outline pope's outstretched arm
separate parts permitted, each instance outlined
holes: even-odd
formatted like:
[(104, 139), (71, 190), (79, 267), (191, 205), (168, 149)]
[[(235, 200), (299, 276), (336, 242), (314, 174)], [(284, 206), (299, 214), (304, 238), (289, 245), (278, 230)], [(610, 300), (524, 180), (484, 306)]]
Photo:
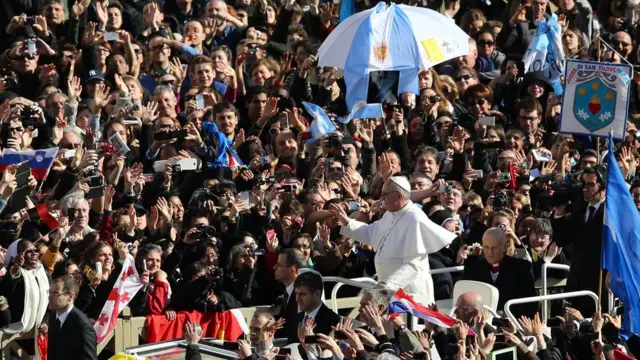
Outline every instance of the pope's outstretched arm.
[(340, 234), (349, 237), (354, 240), (365, 244), (372, 245), (372, 235), (375, 230), (375, 223), (370, 225), (363, 222), (358, 221), (354, 219), (350, 219), (342, 207), (335, 204), (330, 204), (330, 210), (334, 215), (336, 219), (342, 226)]
[(348, 223), (342, 226), (340, 233), (342, 235), (350, 238), (361, 243), (373, 246), (372, 241), (372, 235), (374, 231), (376, 223), (371, 224), (367, 224), (363, 222), (358, 221), (354, 219), (350, 219)]

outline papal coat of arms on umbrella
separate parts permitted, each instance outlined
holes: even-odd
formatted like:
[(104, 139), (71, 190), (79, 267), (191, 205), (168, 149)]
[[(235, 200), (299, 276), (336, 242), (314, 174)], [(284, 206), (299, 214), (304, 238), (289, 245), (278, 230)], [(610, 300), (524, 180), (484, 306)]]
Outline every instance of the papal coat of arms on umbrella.
[(591, 132), (594, 132), (603, 128), (612, 123), (615, 117), (616, 101), (616, 91), (614, 87), (609, 85), (615, 83), (615, 74), (607, 74), (607, 78), (603, 78), (599, 75), (593, 76), (594, 72), (581, 71), (578, 77), (582, 77), (585, 80), (576, 86), (573, 109), (573, 113), (579, 123)]

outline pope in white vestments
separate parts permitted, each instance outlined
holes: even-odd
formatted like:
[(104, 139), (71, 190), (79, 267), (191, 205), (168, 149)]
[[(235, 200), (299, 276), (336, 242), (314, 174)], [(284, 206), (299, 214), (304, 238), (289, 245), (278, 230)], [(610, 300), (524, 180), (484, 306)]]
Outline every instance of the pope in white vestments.
[(410, 192), (410, 185), (406, 177), (396, 176), (386, 181), (382, 190), (382, 198), (386, 212), (381, 219), (371, 224), (367, 224), (350, 218), (338, 205), (331, 208), (337, 219), (342, 225), (341, 234), (361, 243), (370, 245), (376, 250), (375, 263), (378, 279), (392, 289), (402, 288), (405, 292), (414, 295), (416, 300), (424, 304), (435, 303), (433, 293), (433, 286), (428, 259), (428, 254), (436, 252), (451, 243), (456, 235), (439, 226), (431, 221), (422, 210), (409, 200)]

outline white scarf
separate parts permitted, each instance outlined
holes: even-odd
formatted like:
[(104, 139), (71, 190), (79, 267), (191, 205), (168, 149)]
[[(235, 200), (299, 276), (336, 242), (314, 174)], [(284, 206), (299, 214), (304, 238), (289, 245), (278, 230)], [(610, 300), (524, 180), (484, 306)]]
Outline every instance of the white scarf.
[[(24, 308), (21, 321), (9, 325), (1, 331), (10, 334), (23, 333), (29, 331), (40, 325), (48, 306), (48, 301), (49, 281), (44, 267), (41, 264), (38, 268), (30, 270), (20, 268), (20, 276), (23, 278), (25, 291)], [(9, 273), (7, 276), (11, 276)]]

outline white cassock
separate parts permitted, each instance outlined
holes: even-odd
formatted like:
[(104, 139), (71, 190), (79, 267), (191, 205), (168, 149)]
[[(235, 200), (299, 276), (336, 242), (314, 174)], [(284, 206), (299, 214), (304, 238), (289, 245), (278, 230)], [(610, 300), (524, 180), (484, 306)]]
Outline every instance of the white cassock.
[(428, 254), (436, 252), (448, 245), (455, 239), (456, 235), (434, 223), (414, 203), (410, 202), (404, 208), (395, 212), (386, 212), (381, 219), (371, 224), (367, 224), (353, 219), (346, 225), (341, 228), (341, 234), (361, 243), (370, 245), (376, 250), (375, 263), (376, 271), (381, 282), (385, 282), (391, 289), (402, 289), (409, 294), (416, 295), (415, 300), (425, 304), (430, 304), (435, 302), (433, 295), (433, 286), (428, 259)]

